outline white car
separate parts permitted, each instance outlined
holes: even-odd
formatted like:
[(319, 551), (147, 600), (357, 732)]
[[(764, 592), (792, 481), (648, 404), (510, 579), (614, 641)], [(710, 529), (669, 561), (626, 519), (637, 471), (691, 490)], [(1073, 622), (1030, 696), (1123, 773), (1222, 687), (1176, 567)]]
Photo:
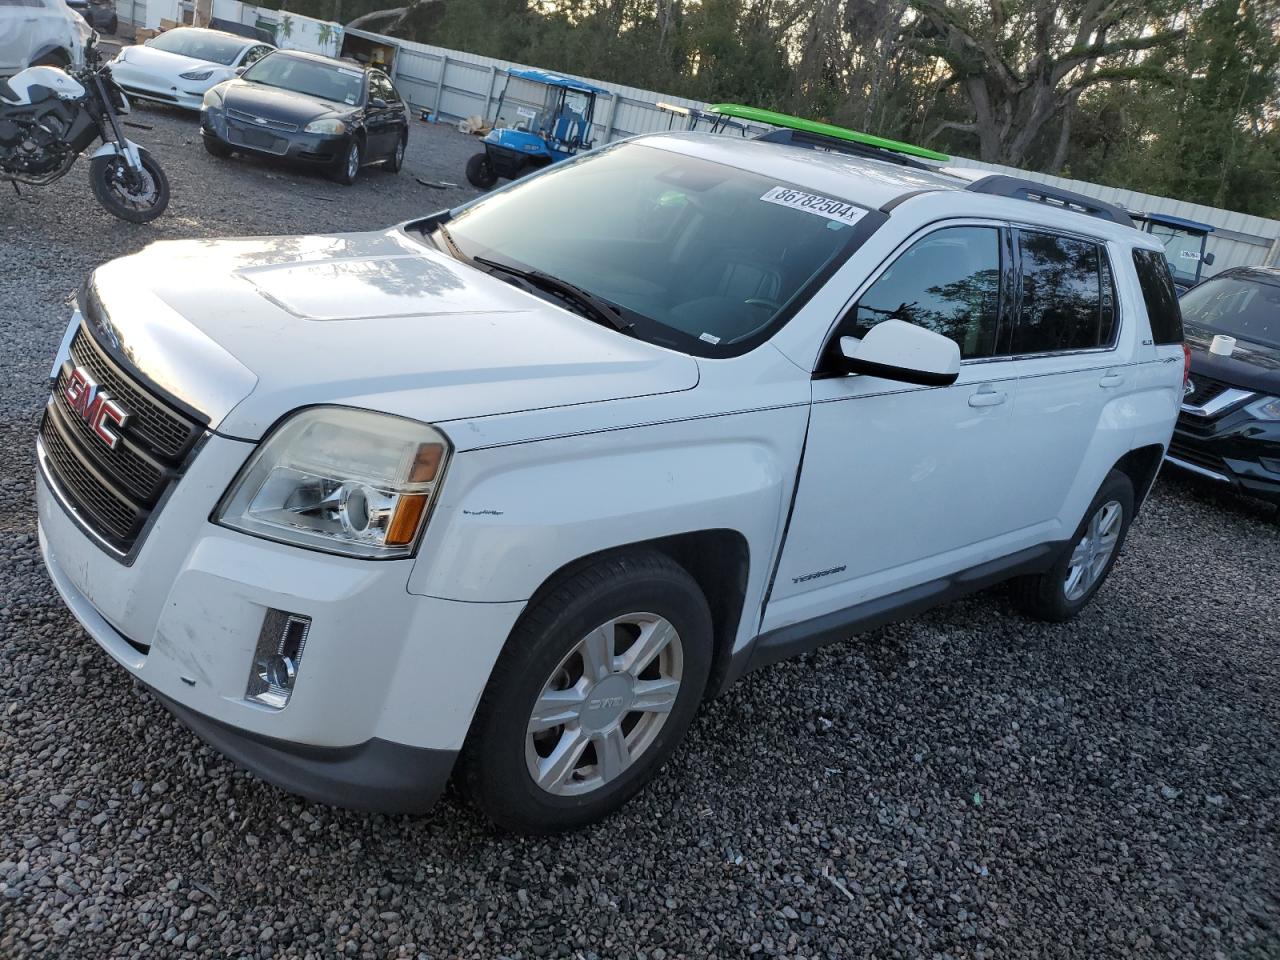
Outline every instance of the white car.
[(427, 809), (452, 773), (498, 825), (527, 832), (573, 828), (611, 812), (650, 779), (684, 734), (700, 703), (752, 669), (1010, 578), (1025, 610), (1049, 620), (1073, 617), (1096, 595), (1158, 470), (1177, 417), (1187, 368), (1177, 303), (1161, 247), (1116, 208), (1006, 177), (981, 179), (771, 142), (675, 133), (633, 139), (554, 166), (456, 209), (374, 233), (164, 242), (96, 269), (66, 331), (37, 445), (39, 538), (51, 580), (95, 641), (203, 738), (274, 784), (316, 800), (389, 812)]
[(93, 31), (83, 17), (71, 9), (64, 0), (18, 0), (18, 2), (0, 2), (0, 77), (16, 74), (30, 66), (42, 65), (79, 68), (84, 65), (84, 51)]
[(142, 44), (123, 48), (111, 65), (112, 76), (127, 93), (138, 98), (172, 104), (191, 110), (199, 111), (205, 94), (211, 87), (230, 79), (274, 49), (272, 45), (221, 31), (199, 28), (176, 28), (160, 34)]

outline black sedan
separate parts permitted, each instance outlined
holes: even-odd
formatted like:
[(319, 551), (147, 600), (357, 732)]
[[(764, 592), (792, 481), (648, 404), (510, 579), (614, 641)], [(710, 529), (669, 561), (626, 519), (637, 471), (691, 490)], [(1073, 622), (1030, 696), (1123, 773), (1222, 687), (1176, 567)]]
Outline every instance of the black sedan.
[(275, 51), (257, 61), (237, 78), (209, 89), (200, 112), (204, 147), (214, 156), (227, 157), (233, 152), (288, 159), (321, 167), (342, 184), (352, 184), (363, 166), (381, 163), (394, 172), (401, 168), (408, 136), (408, 109), (387, 76), (376, 68), (296, 51)]
[[(1192, 352), (1191, 371), (1168, 458), (1171, 464), (1229, 485), (1242, 492), (1280, 503), (1280, 268), (1251, 267), (1229, 269), (1185, 293), (1180, 302), (1186, 340)], [(1211, 347), (1218, 336), (1234, 339), (1234, 344), (1220, 340), (1217, 353)]]

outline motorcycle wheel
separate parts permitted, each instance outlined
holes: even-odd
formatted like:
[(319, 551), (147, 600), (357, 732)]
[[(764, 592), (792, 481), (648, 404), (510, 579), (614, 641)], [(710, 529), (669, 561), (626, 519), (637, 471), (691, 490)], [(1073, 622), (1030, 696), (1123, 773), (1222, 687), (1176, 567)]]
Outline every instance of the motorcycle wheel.
[(169, 183), (162, 169), (146, 150), (139, 149), (143, 172), (136, 178), (129, 169), (124, 158), (116, 153), (95, 158), (91, 161), (89, 173), (93, 192), (100, 203), (114, 216), (132, 223), (146, 223), (160, 216), (167, 207), (170, 195)]

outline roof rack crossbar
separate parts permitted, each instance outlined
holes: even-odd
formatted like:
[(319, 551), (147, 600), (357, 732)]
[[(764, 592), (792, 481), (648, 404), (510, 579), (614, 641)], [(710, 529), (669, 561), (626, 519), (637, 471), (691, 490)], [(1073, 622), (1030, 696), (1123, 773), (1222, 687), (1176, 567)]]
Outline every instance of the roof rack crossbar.
[(1118, 205), (1038, 182), (1005, 175), (996, 174), (981, 178), (969, 184), (966, 189), (973, 192), (1043, 203), (1106, 220), (1125, 226), (1134, 227), (1133, 222), (1127, 211)]
[(787, 128), (779, 128), (759, 135), (753, 139), (765, 142), (783, 144), (813, 149), (820, 149), (888, 162), (903, 166), (932, 171), (934, 167), (901, 153), (840, 138)]

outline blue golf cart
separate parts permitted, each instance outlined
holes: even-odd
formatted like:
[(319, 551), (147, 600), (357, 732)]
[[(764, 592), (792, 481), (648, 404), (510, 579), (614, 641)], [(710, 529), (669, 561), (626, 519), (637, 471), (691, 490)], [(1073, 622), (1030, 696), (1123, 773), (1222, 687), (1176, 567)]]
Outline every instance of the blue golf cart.
[(491, 130), (483, 139), (484, 151), (471, 157), (466, 164), (466, 178), (477, 188), (488, 189), (500, 178), (513, 179), (591, 148), (591, 132), (597, 96), (609, 96), (609, 91), (580, 80), (542, 70), (518, 68), (507, 71), (507, 81), (499, 98)]
[(1211, 266), (1214, 261), (1214, 254), (1205, 251), (1208, 235), (1214, 231), (1213, 226), (1170, 215), (1158, 213), (1137, 213), (1132, 215), (1140, 229), (1151, 234), (1163, 243), (1166, 257), (1177, 288), (1181, 293), (1201, 282), (1203, 266)]

